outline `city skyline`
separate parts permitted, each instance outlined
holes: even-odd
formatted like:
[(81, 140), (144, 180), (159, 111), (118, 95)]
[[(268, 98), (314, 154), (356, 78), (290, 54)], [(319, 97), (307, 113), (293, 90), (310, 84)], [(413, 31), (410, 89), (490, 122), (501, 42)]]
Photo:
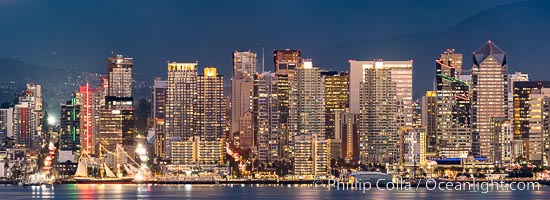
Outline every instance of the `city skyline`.
[[(296, 196), (339, 198), (347, 196), (346, 192), (377, 190), (374, 199), (388, 198), (387, 193), (407, 192), (407, 198), (455, 198), (476, 199), (476, 194), (509, 189), (505, 196), (539, 196), (550, 192), (550, 77), (550, 69), (543, 60), (550, 45), (550, 2), (545, 0), (377, 1), (324, 1), (312, 0), (248, 1), (200, 0), (178, 1), (74, 1), (0, 0), (0, 45), (0, 188), (17, 195), (39, 197), (72, 198), (85, 188), (87, 197), (126, 198), (162, 196), (166, 197), (186, 192), (184, 198), (220, 197), (263, 198), (280, 198), (293, 192), (303, 192)], [(209, 188), (206, 195), (198, 194), (205, 186)], [(234, 192), (236, 188), (246, 188), (246, 192)], [(98, 185), (91, 190), (86, 189), (88, 184)]]

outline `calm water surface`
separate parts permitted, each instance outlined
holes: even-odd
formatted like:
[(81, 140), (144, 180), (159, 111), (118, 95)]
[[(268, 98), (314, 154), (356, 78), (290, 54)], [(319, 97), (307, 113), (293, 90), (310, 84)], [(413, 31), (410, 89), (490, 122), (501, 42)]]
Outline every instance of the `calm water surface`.
[(0, 199), (29, 199), (36, 198), (40, 199), (44, 198), (67, 199), (211, 199), (215, 200), (230, 199), (283, 199), (287, 200), (292, 199), (428, 199), (432, 200), (447, 199), (540, 199), (550, 199), (550, 186), (542, 186), (539, 191), (490, 191), (485, 194), (479, 191), (431, 191), (421, 188), (417, 191), (382, 191), (374, 188), (370, 191), (343, 191), (329, 190), (325, 188), (314, 188), (311, 186), (273, 186), (251, 185), (217, 185), (213, 186), (201, 185), (145, 185), (89, 184), (75, 185), (69, 184), (65, 185), (43, 186), (18, 186), (4, 185), (0, 186)]

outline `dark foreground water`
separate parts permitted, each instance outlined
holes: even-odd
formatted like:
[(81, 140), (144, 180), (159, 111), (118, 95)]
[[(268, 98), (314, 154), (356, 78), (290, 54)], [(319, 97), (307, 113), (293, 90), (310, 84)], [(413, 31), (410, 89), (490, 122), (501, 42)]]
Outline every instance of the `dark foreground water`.
[(119, 185), (115, 184), (87, 185), (68, 185), (40, 186), (12, 186), (6, 185), (0, 186), (0, 199), (29, 199), (36, 198), (40, 199), (44, 198), (67, 199), (209, 199), (213, 200), (234, 199), (283, 199), (287, 200), (294, 199), (393, 199), (401, 200), (406, 199), (428, 199), (432, 200), (447, 199), (483, 199), (487, 200), (492, 199), (550, 199), (550, 187), (546, 186), (542, 186), (539, 191), (489, 191), (485, 194), (480, 191), (431, 191), (421, 187), (417, 190), (402, 191), (404, 190), (395, 191), (379, 190), (375, 188), (365, 192), (361, 191), (338, 191), (333, 188), (330, 191), (326, 188), (314, 188), (311, 186), (279, 186), (245, 185), (218, 185), (214, 186), (200, 185)]

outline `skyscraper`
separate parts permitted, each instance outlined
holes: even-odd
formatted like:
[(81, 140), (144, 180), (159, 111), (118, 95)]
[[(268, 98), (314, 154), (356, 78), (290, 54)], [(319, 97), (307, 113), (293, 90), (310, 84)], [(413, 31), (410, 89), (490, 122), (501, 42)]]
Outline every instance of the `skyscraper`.
[(514, 83), (513, 104), (513, 119), (512, 121), (513, 125), (513, 129), (514, 157), (523, 156), (528, 159), (529, 154), (529, 150), (530, 116), (530, 94), (534, 91), (539, 91), (544, 88), (550, 88), (550, 81), (520, 81)]
[(100, 149), (100, 151), (105, 149), (112, 152), (116, 152), (117, 145), (121, 145), (127, 152), (134, 152), (135, 148), (134, 139), (136, 132), (134, 126), (134, 119), (133, 98), (129, 97), (120, 97), (108, 96), (105, 100), (106, 105), (100, 110), (99, 131), (99, 142), (104, 149)]
[(536, 165), (549, 166), (550, 144), (550, 140), (549, 136), (550, 128), (550, 88), (542, 88), (540, 89), (533, 89), (529, 95), (529, 132), (527, 140), (528, 141), (526, 150), (527, 160)]
[(132, 76), (133, 64), (133, 58), (127, 58), (122, 55), (118, 55), (115, 57), (109, 57), (107, 67), (109, 84), (108, 82), (108, 92), (107, 96), (124, 97), (132, 97), (132, 86), (133, 80)]
[(253, 107), (254, 131), (257, 143), (256, 144), (258, 152), (258, 157), (260, 161), (268, 162), (280, 159), (283, 141), (288, 139), (280, 135), (279, 120), (277, 78), (275, 73), (268, 72), (264, 72), (255, 76), (253, 100)]
[(512, 120), (514, 115), (514, 86), (516, 82), (524, 82), (529, 81), (529, 77), (528, 74), (525, 74), (519, 71), (517, 71), (513, 74), (509, 74), (508, 77), (508, 116), (510, 120)]
[(289, 129), (292, 137), (299, 135), (305, 134), (309, 135), (313, 134), (317, 134), (319, 138), (326, 138), (325, 133), (325, 86), (320, 75), (320, 69), (316, 67), (313, 67), (311, 60), (305, 60), (300, 67), (296, 68), (295, 75), (295, 79), (292, 85), (291, 84), (289, 114)]
[[(457, 157), (466, 158), (471, 149), (472, 145), (470, 118), (470, 107), (469, 85), (465, 82), (459, 79), (460, 72), (462, 71), (462, 54), (455, 53), (453, 49), (447, 49), (436, 62), (436, 88), (437, 100), (435, 113), (436, 125), (435, 132), (437, 155), (447, 157)], [(430, 132), (428, 135), (432, 136)]]
[(325, 84), (325, 124), (326, 128), (325, 135), (329, 138), (334, 139), (335, 129), (335, 113), (340, 112), (345, 110), (347, 106), (349, 93), (348, 91), (349, 85), (349, 74), (346, 72), (326, 71), (321, 73), (321, 75)]
[(19, 95), (18, 102), (14, 107), (13, 112), (13, 131), (15, 142), (16, 147), (20, 147), (36, 149), (40, 148), (41, 143), (40, 136), (41, 138), (40, 127), (42, 114), (41, 107), (41, 93), (40, 86), (32, 84), (30, 85), (28, 84), (26, 89)]
[(257, 69), (257, 54), (249, 51), (239, 52), (237, 51), (233, 53), (233, 75), (231, 79), (231, 88), (232, 92), (231, 97), (231, 121), (230, 136), (229, 138), (233, 139), (233, 134), (242, 131), (239, 130), (240, 124), (240, 118), (243, 117), (243, 114), (251, 110), (252, 104), (251, 99), (253, 83), (253, 77), (256, 73)]
[[(320, 75), (320, 68), (314, 67), (311, 60), (304, 60), (301, 66), (297, 68), (294, 75), (294, 81), (291, 82), (289, 114), (288, 126), (289, 130), (291, 147), (291, 157), (294, 158), (296, 174), (300, 172), (304, 166), (300, 164), (306, 156), (314, 156), (312, 160), (308, 160), (313, 166), (310, 171), (311, 174), (316, 174), (325, 169), (322, 167), (324, 162), (328, 161), (330, 157), (330, 142), (326, 139), (325, 130), (325, 85)], [(316, 151), (325, 148), (329, 151)], [(317, 145), (329, 145), (323, 148)], [(311, 148), (310, 154), (305, 150)], [(321, 163), (315, 163), (318, 158)]]
[(365, 81), (366, 71), (367, 68), (374, 69), (392, 68), (392, 79), (396, 88), (396, 96), (399, 110), (398, 111), (399, 115), (397, 116), (399, 125), (412, 126), (412, 66), (413, 60), (405, 61), (384, 61), (380, 59), (373, 61), (360, 61), (350, 60), (349, 95), (349, 107), (351, 112), (359, 114), (360, 112), (360, 99), (361, 83)]
[(197, 94), (197, 63), (174, 63), (168, 63), (168, 87), (166, 99), (166, 106), (165, 125), (164, 129), (167, 141), (165, 150), (168, 158), (170, 158), (171, 148), (171, 143), (174, 141), (184, 141), (193, 136), (194, 130), (193, 118), (194, 116), (194, 109), (193, 109)]
[(80, 87), (80, 90), (78, 94), (80, 107), (79, 112), (80, 130), (81, 142), (80, 147), (84, 150), (89, 154), (92, 155), (96, 153), (97, 145), (97, 139), (99, 135), (99, 121), (101, 109), (104, 107), (105, 95), (103, 91), (103, 93), (99, 90), (103, 87), (101, 85), (97, 88), (92, 88), (87, 84)]
[(473, 92), (472, 99), (472, 108), (473, 136), (475, 141), (479, 136), (479, 150), (474, 140), (474, 155), (486, 157), (492, 160), (494, 148), (491, 142), (491, 132), (490, 128), (491, 118), (496, 117), (503, 117), (507, 118), (508, 110), (507, 96), (508, 90), (507, 85), (508, 68), (506, 58), (506, 54), (493, 43), (489, 41), (484, 45), (473, 53), (472, 81)]
[(216, 68), (204, 68), (204, 74), (198, 76), (197, 81), (196, 96), (194, 108), (194, 115), (192, 120), (194, 123), (193, 131), (195, 136), (200, 136), (201, 141), (218, 141), (222, 139), (225, 122), (225, 99), (223, 95), (223, 76), (218, 74)]
[(294, 50), (287, 49), (283, 50), (274, 50), (274, 58), (275, 72), (277, 77), (278, 99), (279, 118), (280, 134), (286, 139), (281, 141), (281, 146), (283, 147), (281, 156), (287, 159), (291, 158), (290, 157), (291, 146), (290, 141), (291, 136), (290, 133), (290, 128), (288, 123), (289, 117), (290, 95), (290, 87), (293, 83), (295, 70), (297, 66), (298, 67), (302, 65), (301, 50)]
[(426, 91), (426, 95), (422, 97), (422, 127), (426, 127), (426, 138), (425, 145), (426, 152), (431, 156), (436, 156), (438, 150), (437, 139), (438, 141), (437, 134), (436, 118), (437, 104), (437, 95), (436, 91)]
[(168, 81), (162, 80), (158, 78), (153, 81), (152, 98), (152, 112), (153, 129), (155, 132), (155, 141), (154, 146), (155, 156), (162, 158), (166, 158), (164, 148), (166, 140), (164, 129), (165, 120), (166, 112), (166, 105), (168, 86)]
[(60, 104), (60, 119), (59, 148), (60, 151), (69, 151), (75, 155), (79, 155), (81, 148), (81, 140), (80, 117), (80, 102), (77, 92), (71, 99), (64, 104)]
[(32, 104), (29, 102), (21, 102), (16, 104), (14, 108), (14, 131), (15, 143), (17, 147), (21, 147), (30, 148), (36, 143), (37, 134), (35, 130), (36, 122), (35, 116), (33, 115), (32, 108)]
[[(356, 61), (350, 61), (351, 65), (350, 90), (350, 103), (354, 102), (353, 95), (359, 95), (360, 131), (360, 156), (362, 160), (371, 163), (392, 163), (397, 162), (398, 156), (398, 128), (405, 126), (412, 127), (412, 61), (383, 61), (379, 59), (369, 63), (362, 61), (362, 65), (357, 65)], [(353, 76), (361, 76), (359, 80)], [(359, 86), (355, 81), (359, 81)], [(359, 75), (353, 75), (354, 72)]]

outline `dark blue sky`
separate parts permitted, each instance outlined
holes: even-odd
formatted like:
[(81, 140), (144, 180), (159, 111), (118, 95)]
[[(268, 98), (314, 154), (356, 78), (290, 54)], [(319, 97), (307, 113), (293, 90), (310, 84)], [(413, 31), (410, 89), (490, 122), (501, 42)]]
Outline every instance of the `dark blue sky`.
[[(302, 49), (304, 57), (313, 58), (314, 65), (329, 69), (345, 70), (349, 68), (347, 60), (380, 58), (395, 59), (415, 59), (415, 65), (415, 73), (431, 73), (433, 63), (439, 52), (455, 44), (465, 49), (457, 49), (464, 54), (465, 64), (469, 62), (471, 53), (484, 43), (487, 39), (500, 36), (480, 34), (479, 38), (475, 32), (484, 30), (471, 30), (462, 38), (445, 38), (435, 41), (427, 41), (431, 51), (421, 55), (417, 52), (419, 48), (409, 48), (408, 41), (413, 39), (401, 38), (417, 34), (422, 38), (427, 37), (424, 33), (440, 33), (445, 32), (479, 14), (505, 4), (523, 2), (518, 0), (466, 0), (454, 1), (440, 0), (328, 1), (323, 0), (235, 1), (194, 1), (190, 0), (176, 1), (116, 1), (108, 0), (86, 1), (62, 0), (51, 1), (39, 0), (0, 0), (0, 57), (16, 57), (24, 61), (50, 67), (55, 62), (51, 52), (56, 51), (55, 68), (75, 68), (104, 73), (106, 58), (112, 51), (135, 58), (135, 72), (146, 74), (147, 79), (157, 76), (165, 76), (166, 61), (199, 61), (200, 66), (216, 66), (226, 77), (231, 75), (231, 53), (235, 50), (252, 50), (260, 52), (262, 45), (266, 50), (266, 69), (272, 69), (271, 49), (295, 48)], [(377, 45), (369, 46), (369, 41), (377, 41), (394, 40), (404, 40), (403, 48), (394, 42), (389, 50)], [(422, 90), (430, 88), (431, 80), (422, 79), (430, 83), (417, 84)], [(460, 46), (466, 38), (471, 40), (473, 45)], [(502, 41), (494, 41), (510, 49), (512, 45)], [(352, 52), (343, 54), (348, 49), (357, 49)], [(356, 45), (369, 50), (363, 50)]]

